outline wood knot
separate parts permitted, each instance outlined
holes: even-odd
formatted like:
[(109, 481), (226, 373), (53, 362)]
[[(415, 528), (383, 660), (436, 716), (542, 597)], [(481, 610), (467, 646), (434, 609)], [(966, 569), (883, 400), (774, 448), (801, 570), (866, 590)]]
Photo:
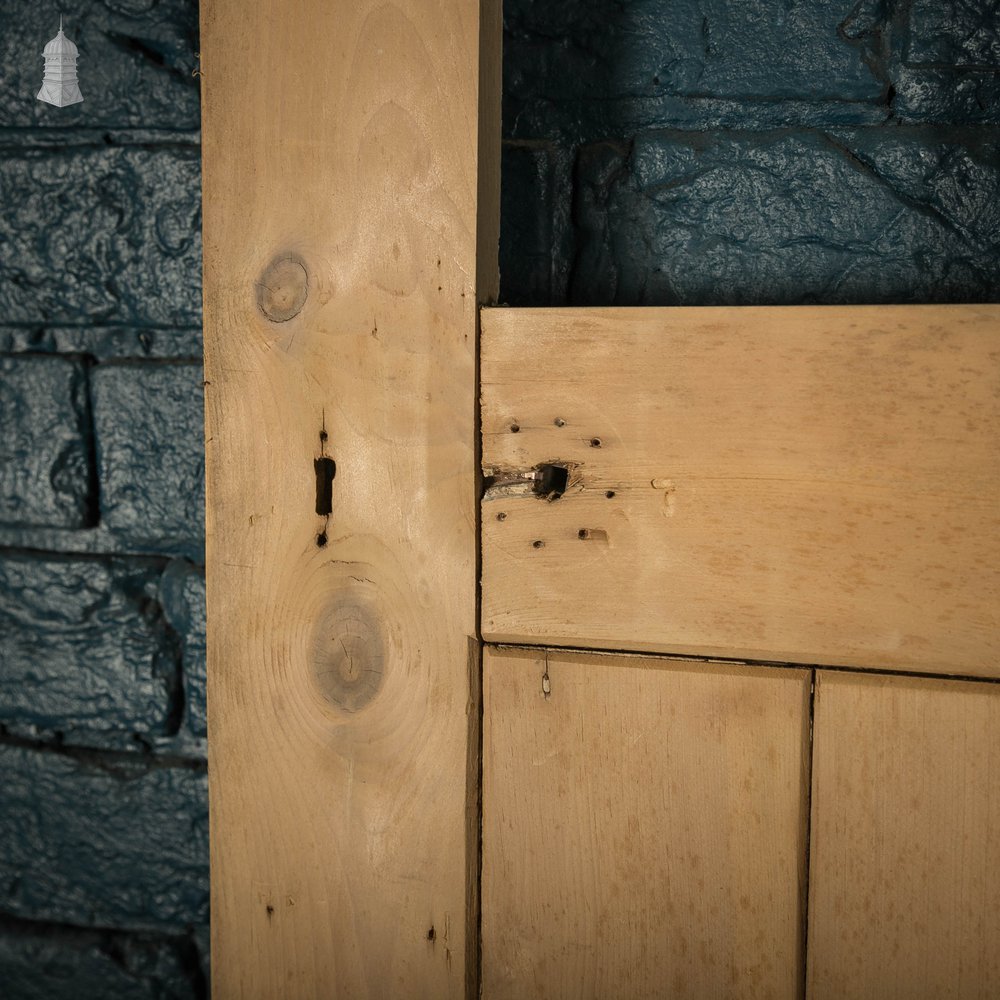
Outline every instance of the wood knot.
[(256, 284), (256, 296), (257, 304), (263, 315), (273, 322), (279, 323), (288, 321), (300, 312), (304, 305), (308, 294), (308, 274), (304, 262), (296, 255), (287, 254), (276, 258), (266, 267)]
[(344, 711), (353, 713), (367, 705), (376, 695), (382, 684), (385, 668), (385, 645), (377, 611), (362, 598), (340, 594), (318, 619), (313, 638), (312, 663), (317, 685), (325, 697)]

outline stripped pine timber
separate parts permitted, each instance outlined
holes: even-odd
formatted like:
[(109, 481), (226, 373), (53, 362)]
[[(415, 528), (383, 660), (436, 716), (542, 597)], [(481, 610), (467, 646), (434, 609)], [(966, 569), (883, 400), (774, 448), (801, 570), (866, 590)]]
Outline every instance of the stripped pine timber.
[(810, 677), (807, 672), (599, 654), (487, 647), (484, 656), (483, 886), (483, 1000), (643, 998), (796, 998), (801, 995)]
[(990, 1000), (1000, 995), (1000, 763), (1000, 685), (918, 678), (841, 675), (822, 671), (816, 676), (807, 995), (813, 1000), (960, 1000)]
[[(482, 353), (483, 464), (493, 479), (483, 502), (483, 634), (488, 641), (538, 643), (995, 676), (1000, 670), (1000, 306), (851, 307), (484, 310)], [(545, 462), (569, 469), (566, 493), (551, 503), (533, 493), (551, 491), (551, 469), (542, 482), (525, 478)]]
[(209, 670), (213, 997), (459, 997), (475, 992), (478, 756), (478, 648), (476, 633), (475, 356), (478, 302), (495, 294), (497, 194), (499, 7), (466, 0), (256, 2), (209, 0), (202, 4)]

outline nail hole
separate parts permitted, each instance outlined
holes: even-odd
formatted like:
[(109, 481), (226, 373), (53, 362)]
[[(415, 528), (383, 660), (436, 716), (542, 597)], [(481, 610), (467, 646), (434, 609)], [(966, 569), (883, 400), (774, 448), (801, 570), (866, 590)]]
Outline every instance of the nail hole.
[(319, 434), (320, 440), (325, 442), (328, 438), (328, 434), (325, 430), (321, 430)]
[(435, 941), (436, 935), (435, 929), (432, 925), (427, 932), (426, 939), (431, 942)]
[(608, 499), (614, 498), (616, 494), (614, 490), (608, 490), (605, 495)]
[(537, 496), (544, 497), (551, 501), (557, 500), (565, 493), (568, 483), (569, 472), (568, 467), (550, 464), (535, 467), (539, 475), (535, 482), (534, 491)]
[(594, 448), (600, 448), (602, 444), (601, 439), (597, 437), (595, 437), (590, 440), (590, 446)]
[(507, 514), (505, 512), (501, 512), (496, 515), (496, 521), (503, 521), (507, 518)]
[(317, 547), (324, 547), (327, 543), (328, 540), (326, 532), (322, 532), (317, 535), (316, 539), (316, 543)]
[(583, 539), (588, 538), (589, 534), (588, 530), (584, 528), (580, 528), (578, 532), (578, 538)]
[(511, 433), (517, 433), (521, 430), (518, 424), (515, 423), (510, 426)]
[(329, 516), (332, 512), (332, 485), (336, 472), (336, 464), (332, 458), (324, 456), (314, 460), (314, 469), (316, 477), (316, 514), (320, 516)]
[(563, 427), (567, 423), (561, 418), (556, 418), (554, 421), (555, 426), (559, 427)]
[(540, 540), (536, 540), (532, 542), (533, 548), (538, 549), (544, 546), (544, 541)]

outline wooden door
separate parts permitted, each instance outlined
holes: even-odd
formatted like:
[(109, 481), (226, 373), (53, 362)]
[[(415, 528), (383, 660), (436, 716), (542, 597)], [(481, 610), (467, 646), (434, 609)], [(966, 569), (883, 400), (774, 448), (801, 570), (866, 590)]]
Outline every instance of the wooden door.
[[(489, 310), (484, 313), (481, 378), (484, 475), (482, 628), (489, 646), (484, 666), (483, 977), (485, 997), (980, 997), (997, 996), (1000, 935), (999, 686), (958, 679), (1000, 677), (1000, 308), (950, 306), (738, 309)], [(654, 658), (586, 649), (656, 652)]]
[(479, 363), (479, 305), (496, 300), (500, 5), (470, 0), (204, 2), (201, 7), (204, 161), (207, 536), (213, 995), (227, 997), (675, 997), (993, 996), (997, 994), (996, 806), (998, 631), (998, 310), (993, 307), (484, 311)]

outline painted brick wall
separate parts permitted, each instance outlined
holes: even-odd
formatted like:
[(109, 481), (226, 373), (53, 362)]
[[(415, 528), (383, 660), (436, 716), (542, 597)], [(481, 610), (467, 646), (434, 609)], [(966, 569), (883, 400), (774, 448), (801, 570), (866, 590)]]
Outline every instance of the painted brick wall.
[[(84, 104), (60, 110), (36, 102), (43, 45), (54, 32), (58, 7), (0, 0), (0, 667), (0, 992), (12, 1000), (205, 996), (208, 908), (200, 336), (200, 218), (196, 0), (78, 0), (66, 25), (80, 52)], [(514, 305), (997, 300), (1000, 218), (1000, 12), (991, 0), (629, 0), (506, 0), (501, 297)]]
[(505, 0), (502, 298), (512, 304), (673, 305), (996, 301), (1000, 295), (1000, 8), (990, 0)]
[[(207, 993), (208, 861), (205, 745), (199, 126), (197, 7), (193, 0), (79, 0), (71, 5), (0, 0), (0, 674), (0, 995), (9, 1000), (66, 1000), (204, 997)], [(56, 33), (60, 8), (79, 51), (84, 103), (59, 110), (35, 100), (42, 72), (41, 46)]]

